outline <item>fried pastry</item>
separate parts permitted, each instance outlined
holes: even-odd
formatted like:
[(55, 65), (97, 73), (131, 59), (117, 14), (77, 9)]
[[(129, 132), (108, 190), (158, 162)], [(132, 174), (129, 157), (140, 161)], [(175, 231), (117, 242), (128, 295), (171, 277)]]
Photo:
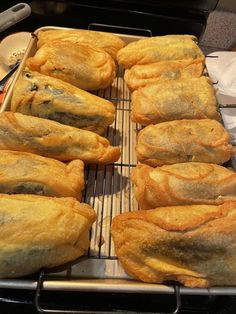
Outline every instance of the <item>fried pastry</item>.
[(186, 119), (203, 119), (207, 118), (212, 119), (219, 120), (220, 116), (217, 110), (217, 103), (214, 90), (211, 83), (210, 79), (206, 77), (202, 77), (198, 78), (192, 78), (172, 81), (170, 80), (149, 85), (136, 91), (132, 94), (132, 120), (137, 123), (144, 125), (154, 124), (166, 121)]
[(13, 194), (33, 194), (49, 196), (64, 197), (73, 197), (81, 199), (81, 192), (84, 187), (84, 163), (80, 160), (74, 160), (66, 164), (63, 163), (54, 159), (44, 157), (34, 154), (24, 152), (1, 150), (0, 153), (0, 193)]
[(193, 205), (166, 207), (160, 207), (154, 210), (144, 211), (128, 212), (114, 218), (112, 225), (112, 235), (115, 246), (115, 250), (120, 262), (127, 273), (131, 276), (142, 281), (152, 283), (161, 283), (165, 281), (173, 280), (178, 281), (186, 286), (191, 287), (205, 288), (212, 286), (235, 286), (236, 280), (236, 202), (227, 202), (222, 205)]
[(230, 159), (232, 155), (236, 153), (236, 150), (229, 143), (229, 135), (222, 125), (217, 121), (208, 119), (196, 120), (182, 120), (164, 122), (154, 125), (149, 125), (139, 132), (138, 137), (138, 142), (136, 148), (137, 156), (139, 161), (154, 167), (169, 164), (181, 163), (190, 161), (222, 164)]
[(38, 50), (34, 56), (27, 59), (26, 64), (30, 70), (39, 72), (42, 74), (54, 77), (62, 80), (80, 88), (86, 90), (96, 90), (105, 88), (111, 85), (115, 76), (115, 64), (110, 55), (100, 48), (86, 45), (79, 43), (74, 43), (61, 40), (56, 40), (44, 45)]
[(87, 163), (93, 163), (104, 164), (111, 163), (118, 160), (120, 155), (120, 149), (117, 147), (112, 147), (108, 140), (92, 132), (64, 125), (57, 122), (41, 118), (10, 112), (2, 112), (0, 115), (0, 149), (5, 150), (11, 150), (29, 152), (57, 159), (63, 161), (67, 161), (75, 159), (79, 159)]
[(124, 79), (131, 92), (141, 87), (152, 84), (157, 83), (161, 83), (166, 80), (189, 79), (193, 77), (200, 77), (202, 74), (204, 65), (201, 59), (197, 59), (195, 60), (175, 60), (161, 61), (149, 64), (139, 65), (135, 65), (130, 69), (125, 70)]
[(109, 54), (110, 54), (113, 59), (116, 59), (116, 55), (119, 50), (125, 46), (125, 42), (117, 36), (110, 33), (100, 32), (88, 30), (74, 29), (69, 30), (65, 30), (61, 29), (57, 30), (44, 30), (38, 32), (37, 37), (38, 38), (37, 45), (38, 48), (54, 40), (64, 40), (69, 41), (73, 43), (80, 43), (87, 44), (101, 48), (105, 50)]
[(149, 64), (141, 65), (136, 65), (131, 68), (126, 70), (124, 77), (126, 83), (131, 92), (141, 87), (155, 83), (163, 82), (165, 80), (188, 79), (194, 77), (200, 77), (202, 74), (204, 65), (201, 59), (191, 59), (187, 60), (175, 60), (161, 61)]
[(53, 267), (76, 259), (82, 255), (87, 251), (89, 244), (89, 231), (96, 218), (95, 212), (89, 205), (80, 203), (73, 198), (55, 198), (43, 196), (29, 195), (12, 195), (0, 194), (0, 222), (1, 226), (0, 231), (0, 278), (12, 278), (27, 275), (35, 272), (44, 267)]
[(137, 64), (145, 64), (154, 63), (159, 61), (170, 60), (187, 60), (185, 59), (195, 60), (200, 59), (203, 63), (204, 59), (204, 56), (202, 52), (195, 42), (196, 37), (189, 35), (167, 35), (165, 36), (159, 36), (148, 38), (138, 40), (131, 43), (118, 51), (117, 55), (117, 59), (119, 64), (126, 68), (130, 68)]
[(114, 122), (115, 106), (109, 101), (89, 93), (61, 80), (40, 74), (36, 72), (27, 71), (23, 71), (22, 74), (15, 85), (11, 101), (11, 110), (14, 112), (19, 112), (27, 115), (31, 115), (56, 121), (68, 125), (80, 128), (102, 134), (107, 127)]
[(221, 204), (225, 201), (230, 200), (236, 201), (236, 173), (224, 167), (215, 164), (191, 162), (186, 163), (182, 163), (153, 168), (146, 165), (139, 165), (132, 171), (132, 180), (136, 187), (135, 195), (141, 209), (152, 209), (161, 206), (186, 205), (197, 204)]

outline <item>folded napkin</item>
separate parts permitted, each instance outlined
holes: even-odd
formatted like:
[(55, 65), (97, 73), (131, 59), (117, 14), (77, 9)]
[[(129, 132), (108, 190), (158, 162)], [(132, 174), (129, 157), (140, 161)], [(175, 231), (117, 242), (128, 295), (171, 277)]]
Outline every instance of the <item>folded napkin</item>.
[(236, 52), (232, 51), (217, 51), (208, 55), (206, 59), (206, 65), (210, 76), (214, 84), (214, 86), (217, 90), (217, 96), (219, 103), (236, 103)]
[[(224, 125), (228, 132), (230, 136), (230, 141), (232, 145), (236, 146), (236, 108), (221, 108), (220, 110)], [(234, 169), (236, 169), (236, 155), (234, 155), (231, 159)]]

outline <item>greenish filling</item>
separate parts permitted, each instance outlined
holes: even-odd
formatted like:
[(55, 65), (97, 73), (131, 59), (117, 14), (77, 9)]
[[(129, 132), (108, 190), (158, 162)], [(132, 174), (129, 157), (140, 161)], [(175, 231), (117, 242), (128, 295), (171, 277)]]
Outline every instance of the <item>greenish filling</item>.
[(29, 194), (54, 196), (51, 190), (46, 186), (42, 184), (33, 182), (23, 182), (13, 186), (9, 186), (8, 184), (1, 184), (0, 187), (0, 191), (1, 193), (14, 194)]
[(47, 118), (53, 120), (60, 122), (64, 124), (75, 126), (87, 126), (89, 122), (90, 123), (94, 123), (96, 124), (102, 121), (102, 117), (100, 116), (95, 115), (93, 116), (79, 115), (75, 115), (70, 113), (60, 112), (55, 112), (53, 113), (47, 114)]
[(5, 139), (6, 137), (11, 139), (10, 143), (8, 144), (11, 149), (15, 148), (15, 146), (19, 146), (21, 151), (25, 151), (25, 148), (30, 148), (30, 151), (46, 156), (53, 155), (59, 155), (64, 153), (67, 149), (67, 145), (62, 143), (60, 145), (44, 146), (40, 144), (41, 143), (37, 141), (38, 137), (43, 138), (43, 137), (48, 135), (49, 134), (42, 129), (42, 132), (37, 134), (38, 135), (33, 135), (30, 133), (19, 133), (12, 131), (8, 128), (0, 128), (0, 138)]

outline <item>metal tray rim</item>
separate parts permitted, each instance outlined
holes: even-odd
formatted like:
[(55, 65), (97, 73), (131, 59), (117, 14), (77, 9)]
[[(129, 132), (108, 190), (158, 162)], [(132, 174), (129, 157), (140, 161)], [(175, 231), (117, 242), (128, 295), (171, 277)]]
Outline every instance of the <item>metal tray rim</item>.
[[(64, 280), (66, 279), (52, 280), (48, 279), (43, 282), (43, 289), (53, 291), (70, 291), (91, 292), (112, 293), (134, 293), (167, 294), (174, 294), (175, 292), (174, 287), (172, 286), (158, 284), (154, 284), (138, 282), (134, 280), (112, 279), (91, 279), (82, 279)], [(191, 288), (180, 286), (180, 293), (183, 295), (236, 295), (236, 287), (229, 286), (223, 287), (199, 288)], [(35, 290), (37, 286), (37, 280), (21, 279), (0, 279), (0, 289), (6, 289)]]

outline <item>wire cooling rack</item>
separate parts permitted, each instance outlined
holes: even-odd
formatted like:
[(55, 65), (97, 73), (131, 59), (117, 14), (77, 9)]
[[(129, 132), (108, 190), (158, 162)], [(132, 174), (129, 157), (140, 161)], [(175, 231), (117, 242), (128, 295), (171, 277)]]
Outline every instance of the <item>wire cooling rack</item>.
[[(49, 273), (42, 271), (40, 273), (39, 278), (33, 277), (25, 278), (0, 280), (0, 288), (36, 289), (36, 303), (38, 302), (41, 289), (66, 291), (70, 290), (83, 291), (117, 292), (140, 293), (151, 293), (176, 294), (176, 311), (172, 312), (177, 314), (180, 304), (180, 294), (201, 295), (236, 295), (236, 287), (219, 287), (208, 289), (193, 289), (175, 285), (166, 285), (148, 284), (134, 281), (127, 275), (119, 264), (115, 253), (110, 231), (112, 219), (121, 213), (138, 209), (138, 205), (134, 197), (134, 190), (130, 180), (132, 169), (137, 163), (136, 155), (134, 150), (137, 140), (137, 132), (140, 127), (131, 121), (131, 95), (123, 79), (123, 69), (117, 68), (117, 76), (112, 86), (108, 89), (99, 91), (97, 95), (113, 102), (116, 108), (115, 120), (112, 126), (107, 129), (105, 136), (109, 139), (110, 143), (121, 148), (121, 157), (116, 163), (104, 166), (87, 166), (85, 172), (85, 188), (83, 196), (83, 201), (91, 205), (97, 213), (97, 220), (91, 231), (90, 238), (90, 246), (85, 257), (80, 258), (77, 262), (63, 267)], [(29, 56), (33, 54), (36, 42), (35, 37), (28, 49)], [(4, 109), (8, 108), (12, 91), (11, 87), (11, 91), (6, 98)], [(135, 36), (131, 36), (123, 35), (126, 40), (137, 40)], [(22, 64), (19, 70), (24, 69)], [(52, 29), (48, 27), (43, 29)]]
[(90, 246), (87, 255), (88, 259), (72, 267), (71, 272), (72, 276), (100, 278), (128, 278), (117, 262), (117, 258), (115, 254), (114, 247), (111, 237), (111, 223), (113, 218), (121, 213), (138, 209), (138, 205), (134, 197), (133, 185), (130, 180), (132, 169), (138, 163), (134, 149), (136, 143), (138, 124), (131, 122), (131, 95), (123, 79), (123, 70), (118, 67), (116, 79), (111, 87), (97, 92), (96, 95), (104, 98), (112, 102), (116, 106), (115, 120), (112, 126), (108, 127), (104, 136), (110, 141), (111, 145), (120, 147), (121, 151), (120, 159), (116, 163), (104, 166), (92, 165), (88, 165), (85, 170), (85, 187), (83, 201), (91, 205), (95, 210), (97, 214), (97, 220), (94, 224), (91, 231)]

